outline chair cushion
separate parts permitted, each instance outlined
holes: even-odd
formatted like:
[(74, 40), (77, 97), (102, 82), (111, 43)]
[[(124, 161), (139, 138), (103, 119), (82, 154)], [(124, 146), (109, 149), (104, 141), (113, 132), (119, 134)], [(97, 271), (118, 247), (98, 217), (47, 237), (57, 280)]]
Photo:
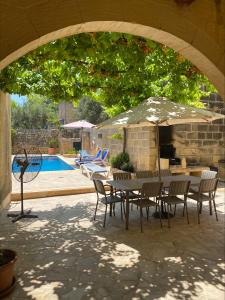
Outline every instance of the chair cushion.
[[(129, 192), (128, 195), (129, 199), (136, 199), (140, 197), (140, 195), (133, 192)], [(119, 192), (120, 195), (122, 195), (123, 199), (126, 199), (126, 193), (122, 192), (123, 191), (116, 190), (116, 192), (117, 196)]]
[(101, 202), (106, 205), (106, 204), (110, 204), (120, 202), (124, 201), (123, 200), (123, 199), (117, 196), (113, 195), (109, 195), (107, 196), (105, 197), (107, 198), (103, 197), (101, 198)]
[(188, 194), (188, 198), (192, 199), (199, 202), (209, 201), (213, 199), (208, 196), (209, 195), (201, 194), (199, 195), (198, 193), (194, 193), (189, 195)]
[(160, 200), (168, 204), (180, 204), (184, 203), (184, 200), (176, 196), (167, 196), (163, 197), (160, 197)]
[(143, 199), (139, 200), (141, 199), (133, 200), (132, 200), (129, 202), (138, 206), (147, 207), (151, 206), (155, 206), (159, 205), (157, 203), (153, 201), (148, 199), (149, 198), (147, 198)]

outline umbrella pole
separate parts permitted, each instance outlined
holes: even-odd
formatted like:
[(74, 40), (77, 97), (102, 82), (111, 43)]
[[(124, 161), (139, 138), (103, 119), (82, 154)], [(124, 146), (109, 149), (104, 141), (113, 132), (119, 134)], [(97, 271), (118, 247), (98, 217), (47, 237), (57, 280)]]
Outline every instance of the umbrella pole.
[(158, 170), (158, 174), (159, 180), (161, 183), (161, 174), (160, 159), (160, 152), (159, 137), (159, 126), (157, 122), (156, 125), (156, 142), (157, 154)]
[(83, 128), (81, 128), (81, 152), (83, 149)]

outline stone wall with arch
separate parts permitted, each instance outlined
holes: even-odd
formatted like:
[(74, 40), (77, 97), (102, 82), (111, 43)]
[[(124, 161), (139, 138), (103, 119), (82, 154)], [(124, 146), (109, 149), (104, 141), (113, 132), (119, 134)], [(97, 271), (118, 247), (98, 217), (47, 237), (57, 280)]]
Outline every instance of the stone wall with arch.
[[(65, 1), (55, 0), (25, 0), (21, 1), (11, 0), (9, 1), (0, 1), (0, 70), (30, 51), (50, 41), (70, 35), (84, 32), (105, 31), (123, 32), (138, 35), (158, 41), (172, 48), (180, 53), (198, 67), (200, 71), (206, 75), (217, 88), (221, 97), (225, 99), (224, 83), (225, 79), (225, 51), (224, 41), (225, 31), (224, 27), (225, 11), (225, 1), (221, 0), (141, 0), (94, 0), (69, 0)], [(1, 174), (10, 171), (5, 169), (7, 164), (3, 164), (1, 160), (9, 160), (9, 155), (2, 155), (11, 151), (8, 140), (9, 114), (6, 123), (0, 122), (0, 137), (0, 158)], [(7, 111), (6, 95), (0, 94), (0, 101), (1, 111)], [(0, 189), (0, 204), (5, 199)], [(2, 139), (7, 135), (7, 141), (3, 143)], [(7, 182), (10, 183), (10, 175)]]

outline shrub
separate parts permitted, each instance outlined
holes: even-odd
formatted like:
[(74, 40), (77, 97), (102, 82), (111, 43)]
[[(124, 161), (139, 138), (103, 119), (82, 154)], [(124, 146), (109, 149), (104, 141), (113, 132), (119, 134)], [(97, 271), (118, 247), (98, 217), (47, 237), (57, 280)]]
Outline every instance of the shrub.
[(112, 167), (115, 168), (121, 169), (121, 170), (133, 172), (134, 170), (134, 168), (130, 161), (129, 156), (129, 154), (125, 152), (121, 152), (123, 153), (120, 153), (116, 156), (112, 158), (111, 163)]
[(64, 152), (66, 153), (64, 154), (77, 154), (80, 152), (76, 150), (68, 150)]
[(121, 169), (121, 170), (129, 172), (134, 172), (134, 168), (131, 162), (126, 162), (122, 164)]
[(50, 148), (58, 148), (59, 146), (58, 139), (54, 138), (53, 138), (49, 140), (48, 145)]

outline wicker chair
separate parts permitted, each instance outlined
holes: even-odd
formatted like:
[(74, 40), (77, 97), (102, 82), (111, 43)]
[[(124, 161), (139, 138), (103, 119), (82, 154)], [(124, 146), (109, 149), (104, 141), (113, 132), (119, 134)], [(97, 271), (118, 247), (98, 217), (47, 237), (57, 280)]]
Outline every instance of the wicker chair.
[(113, 174), (113, 180), (130, 180), (131, 178), (131, 173), (129, 172), (116, 172), (114, 173)]
[(136, 174), (136, 178), (146, 178), (153, 177), (153, 172), (149, 170), (145, 170), (141, 171), (137, 171)]
[[(105, 212), (103, 224), (103, 227), (105, 227), (107, 211), (107, 206), (110, 205), (114, 205), (117, 203), (121, 203), (121, 219), (123, 219), (123, 210), (122, 212), (123, 199), (117, 195), (111, 194), (107, 194), (105, 190), (105, 186), (103, 184), (101, 180), (97, 180), (95, 179), (93, 180), (97, 196), (97, 201), (94, 216), (94, 221), (96, 217), (96, 214), (99, 202), (102, 202), (105, 206)], [(114, 216), (115, 214), (115, 208), (114, 210)]]
[[(215, 171), (207, 170), (203, 170), (201, 175), (201, 179), (210, 179), (217, 178), (218, 173)], [(198, 193), (198, 191), (199, 187), (194, 186), (190, 188), (190, 192), (193, 193)], [(202, 210), (202, 203), (200, 203), (200, 212), (199, 210), (200, 214)], [(210, 204), (210, 214), (212, 214), (212, 208)]]
[[(170, 229), (170, 218), (169, 207), (171, 207), (171, 205), (174, 205), (174, 216), (176, 212), (176, 205), (179, 204), (184, 204), (183, 215), (184, 217), (184, 212), (186, 208), (186, 211), (187, 221), (189, 225), (189, 221), (187, 205), (187, 198), (190, 185), (190, 181), (186, 181), (188, 180), (184, 181), (172, 181), (170, 184), (169, 188), (168, 195), (162, 196), (161, 199), (166, 205), (167, 203), (167, 210), (168, 226)], [(180, 196), (184, 198), (183, 199), (181, 198), (180, 197)]]
[(159, 211), (161, 228), (162, 226), (161, 215), (160, 206), (158, 202), (150, 200), (150, 198), (155, 198), (157, 199), (161, 196), (162, 182), (154, 182), (150, 183), (144, 183), (142, 186), (141, 193), (139, 199), (133, 200), (130, 202), (140, 208), (140, 216), (141, 232), (143, 232), (143, 226), (142, 221), (143, 217), (143, 213), (142, 209), (145, 208), (147, 209), (147, 220), (149, 217), (149, 207), (158, 207)]
[[(161, 170), (160, 171), (160, 175), (163, 177), (168, 176), (172, 176), (172, 174), (170, 170), (168, 169), (163, 169)], [(157, 169), (155, 172), (154, 170), (154, 175), (155, 177), (159, 176), (159, 172)]]
[(209, 203), (210, 210), (210, 214), (212, 214), (212, 208), (211, 210), (212, 205), (212, 201), (213, 202), (216, 218), (217, 222), (218, 220), (218, 219), (215, 202), (215, 196), (217, 188), (218, 182), (218, 178), (214, 178), (210, 179), (202, 179), (200, 183), (198, 191), (196, 192), (191, 191), (192, 194), (188, 195), (188, 198), (197, 201), (197, 208), (198, 220), (198, 224), (200, 224), (200, 216), (202, 205), (203, 202), (208, 201)]
[[(132, 179), (131, 174), (130, 172), (116, 172), (114, 173), (113, 174), (113, 180), (128, 180)], [(132, 199), (136, 199), (140, 196), (139, 195), (138, 193), (130, 192), (129, 193), (129, 200)], [(125, 201), (125, 197), (126, 197), (124, 193), (121, 191), (115, 190), (114, 193), (117, 194), (119, 193), (121, 198), (122, 198), (124, 202)], [(125, 213), (125, 204), (124, 206), (124, 215)], [(133, 205), (132, 208), (133, 210)]]

